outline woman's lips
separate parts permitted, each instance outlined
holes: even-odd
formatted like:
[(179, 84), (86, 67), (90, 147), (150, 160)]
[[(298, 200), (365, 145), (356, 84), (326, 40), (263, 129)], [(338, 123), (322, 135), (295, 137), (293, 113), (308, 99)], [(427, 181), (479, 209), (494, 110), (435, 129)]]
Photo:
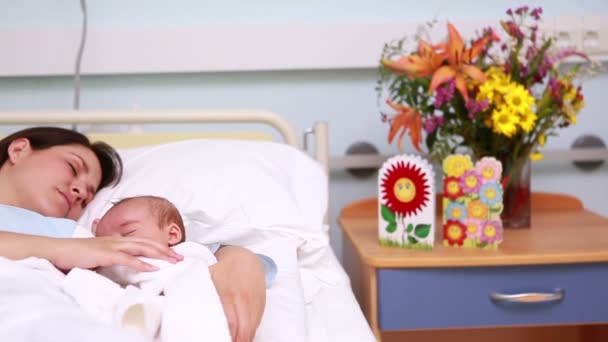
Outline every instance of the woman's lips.
[(66, 203), (68, 211), (67, 209), (67, 212), (71, 211), (72, 203), (67, 195), (60, 191), (59, 192), (60, 194), (64, 199)]

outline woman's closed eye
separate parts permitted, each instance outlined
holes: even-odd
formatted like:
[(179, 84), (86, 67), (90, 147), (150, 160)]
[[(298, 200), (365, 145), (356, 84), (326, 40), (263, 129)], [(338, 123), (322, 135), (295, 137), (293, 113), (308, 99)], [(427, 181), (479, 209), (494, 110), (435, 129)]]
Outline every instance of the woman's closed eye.
[(72, 162), (68, 161), (67, 162), (67, 163), (69, 166), (72, 172), (73, 176), (76, 176), (77, 175), (77, 171), (76, 168)]

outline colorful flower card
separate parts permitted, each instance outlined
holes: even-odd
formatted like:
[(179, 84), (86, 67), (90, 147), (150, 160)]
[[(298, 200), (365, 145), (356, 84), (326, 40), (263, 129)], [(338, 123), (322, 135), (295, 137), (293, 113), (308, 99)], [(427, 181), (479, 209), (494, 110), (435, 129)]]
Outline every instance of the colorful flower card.
[(378, 181), (379, 214), (379, 239), (381, 245), (423, 249), (432, 249), (434, 243), (435, 227), (435, 203), (434, 172), (431, 165), (427, 161), (416, 155), (400, 155), (388, 159), (380, 169)]
[(450, 246), (475, 247), (479, 248), (496, 249), (502, 241), (503, 229), (500, 217), (503, 207), (502, 199), (503, 191), (500, 181), (502, 173), (502, 164), (493, 157), (485, 157), (473, 164), (470, 157), (466, 155), (455, 154), (447, 157), (443, 162), (442, 167), (444, 175), (443, 188), (443, 245)]

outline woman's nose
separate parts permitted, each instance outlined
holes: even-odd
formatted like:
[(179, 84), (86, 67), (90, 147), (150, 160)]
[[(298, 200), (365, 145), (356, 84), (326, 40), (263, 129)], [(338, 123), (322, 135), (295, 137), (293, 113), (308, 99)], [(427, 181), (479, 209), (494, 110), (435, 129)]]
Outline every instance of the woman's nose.
[(84, 186), (78, 182), (74, 182), (72, 185), (71, 191), (73, 196), (77, 199), (82, 199), (85, 195)]

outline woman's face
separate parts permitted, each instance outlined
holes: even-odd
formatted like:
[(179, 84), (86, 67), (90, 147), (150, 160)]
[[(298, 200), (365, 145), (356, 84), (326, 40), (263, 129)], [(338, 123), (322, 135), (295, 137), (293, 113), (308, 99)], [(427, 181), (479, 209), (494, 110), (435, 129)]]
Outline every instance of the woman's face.
[[(35, 211), (45, 216), (66, 218), (77, 220), (80, 216), (85, 206), (91, 201), (97, 190), (101, 181), (101, 166), (95, 154), (86, 147), (79, 145), (62, 145), (40, 150), (32, 150), (27, 139), (17, 139), (9, 148), (9, 156), (17, 192), (17, 205), (23, 208)], [(19, 145), (13, 149), (13, 144)]]

